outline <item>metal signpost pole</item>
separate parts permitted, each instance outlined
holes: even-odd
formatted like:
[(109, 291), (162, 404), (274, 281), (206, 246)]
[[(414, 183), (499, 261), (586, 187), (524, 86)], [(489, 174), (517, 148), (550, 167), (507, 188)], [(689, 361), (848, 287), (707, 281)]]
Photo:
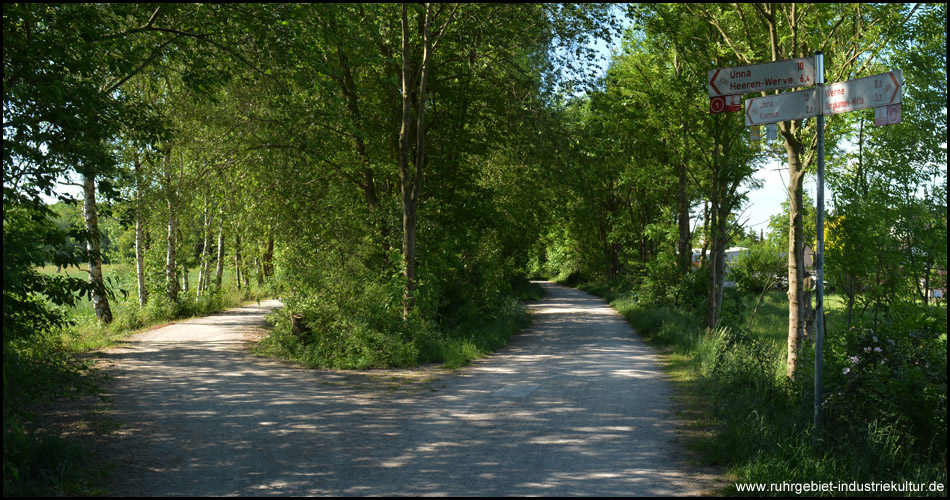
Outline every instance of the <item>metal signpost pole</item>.
[(816, 76), (816, 83), (818, 92), (817, 137), (817, 238), (815, 266), (817, 291), (815, 317), (816, 325), (815, 354), (814, 423), (816, 441), (820, 437), (820, 426), (822, 391), (822, 353), (824, 330), (824, 315), (823, 311), (824, 285), (824, 98), (824, 80), (823, 53), (819, 51), (815, 53)]

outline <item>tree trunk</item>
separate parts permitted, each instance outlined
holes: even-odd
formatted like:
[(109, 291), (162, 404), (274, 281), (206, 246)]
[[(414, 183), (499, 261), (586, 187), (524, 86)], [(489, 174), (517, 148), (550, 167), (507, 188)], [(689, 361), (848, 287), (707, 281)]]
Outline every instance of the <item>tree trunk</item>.
[(274, 238), (272, 233), (268, 236), (267, 249), (263, 257), (263, 268), (265, 277), (269, 277), (273, 275), (273, 262), (274, 242)]
[(145, 279), (144, 256), (145, 251), (144, 225), (142, 213), (141, 174), (141, 166), (137, 150), (134, 159), (134, 169), (136, 180), (136, 224), (135, 243), (136, 265), (136, 272), (138, 288), (138, 298), (139, 306), (143, 307), (147, 304), (148, 296)]
[(728, 222), (728, 211), (724, 215), (721, 210), (718, 217), (719, 223), (717, 238), (716, 276), (715, 277), (716, 288), (715, 303), (715, 313), (717, 321), (721, 317), (721, 313), (724, 291), (725, 276), (727, 265), (726, 251), (729, 246), (728, 228), (726, 225)]
[(264, 282), (264, 278), (263, 267), (261, 261), (261, 257), (257, 256), (259, 257), (255, 257), (255, 262), (256, 278), (257, 284), (259, 288), (263, 286)]
[(176, 197), (172, 180), (171, 163), (172, 145), (167, 145), (164, 150), (163, 171), (165, 195), (168, 212), (168, 222), (166, 244), (166, 293), (168, 300), (174, 303), (178, 301), (179, 284), (177, 272), (177, 249), (178, 223), (176, 209)]
[(703, 240), (703, 244), (701, 249), (700, 262), (700, 266), (703, 267), (707, 265), (708, 259), (708, 251), (710, 235), (710, 219), (709, 202), (707, 199), (704, 203), (704, 215), (703, 219), (704, 223), (703, 229), (705, 237)]
[(715, 328), (718, 318), (717, 296), (719, 296), (717, 279), (720, 255), (719, 248), (720, 244), (718, 227), (719, 203), (719, 183), (716, 175), (718, 169), (714, 168), (713, 173), (713, 182), (709, 213), (710, 217), (708, 232), (710, 252), (708, 258), (708, 268), (706, 326), (710, 329)]
[(804, 335), (805, 320), (804, 275), (804, 241), (802, 184), (804, 172), (800, 157), (800, 145), (789, 132), (786, 136), (786, 148), (789, 158), (789, 221), (790, 227), (788, 249), (788, 280), (789, 318), (787, 346), (787, 377), (794, 377), (797, 371), (800, 342)]
[(237, 287), (240, 291), (241, 287), (241, 282), (242, 276), (241, 267), (242, 263), (241, 248), (241, 240), (240, 235), (235, 235), (235, 278)]
[(190, 289), (189, 274), (190, 270), (187, 266), (183, 266), (182, 270), (183, 292), (187, 295)]
[[(789, 211), (788, 281), (789, 318), (787, 354), (787, 377), (794, 377), (797, 370), (800, 341), (804, 334), (804, 307), (805, 303), (803, 286), (804, 276), (804, 250), (802, 210), (802, 192), (804, 176), (804, 165), (801, 160), (802, 145), (795, 136), (798, 125), (795, 121), (778, 123), (785, 142), (786, 149), (789, 159), (789, 184), (788, 188), (790, 204)], [(778, 40), (775, 4), (766, 4), (763, 12), (769, 35), (773, 62), (788, 57), (779, 49)], [(793, 3), (789, 27), (793, 40), (798, 40), (798, 26)], [(792, 51), (800, 48), (793, 44)]]
[[(352, 135), (353, 145), (362, 165), (360, 170), (364, 180), (358, 184), (363, 191), (365, 200), (371, 212), (375, 212), (379, 203), (374, 180), (374, 172), (370, 165), (370, 160), (362, 133), (363, 129), (363, 122), (360, 109), (358, 93), (348, 57), (342, 46), (338, 45), (336, 49), (337, 56), (342, 72), (342, 79), (338, 79), (341, 92), (346, 99), (347, 109), (358, 131)], [(338, 31), (332, 17), (329, 21), (332, 29)]]
[(210, 213), (210, 208), (206, 196), (204, 206), (202, 232), (203, 232), (202, 247), (199, 268), (199, 274), (196, 292), (198, 298), (207, 287), (209, 265), (209, 253), (208, 249), (210, 241), (211, 226)]
[(95, 192), (95, 178), (93, 174), (86, 174), (84, 178), (84, 215), (86, 229), (88, 233), (87, 254), (89, 261), (89, 281), (94, 287), (91, 295), (97, 317), (101, 321), (107, 324), (112, 322), (113, 316), (106, 292), (102, 272), (100, 233), (97, 214)]
[(146, 306), (148, 299), (148, 293), (145, 280), (144, 257), (144, 241), (143, 222), (140, 208), (136, 208), (136, 238), (135, 242), (136, 264), (136, 271), (138, 290), (138, 298), (139, 306)]
[(215, 284), (217, 289), (221, 289), (222, 285), (223, 274), (225, 255), (225, 242), (223, 228), (223, 217), (220, 217), (219, 222), (217, 253), (217, 259)]
[(716, 299), (718, 292), (716, 285), (716, 273), (718, 268), (717, 253), (714, 248), (710, 253), (709, 264), (707, 271), (708, 278), (707, 287), (707, 300), (706, 323), (707, 328), (711, 329), (715, 328), (717, 320), (717, 314)]
[(178, 302), (178, 288), (179, 286), (177, 272), (177, 241), (178, 223), (177, 216), (174, 205), (169, 197), (167, 204), (169, 212), (168, 225), (166, 262), (166, 276), (167, 296), (170, 302)]
[[(410, 57), (409, 27), (407, 17), (407, 7), (403, 3), (401, 20), (402, 36), (402, 121), (400, 133), (400, 176), (403, 211), (403, 235), (402, 250), (405, 268), (404, 275), (406, 282), (404, 293), (404, 318), (408, 318), (415, 305), (416, 272), (415, 259), (417, 214), (424, 156), (425, 129), (424, 124), (426, 89), (431, 51), (431, 42), (429, 33), (431, 10), (431, 5), (427, 4), (423, 28), (424, 49), (421, 67), (418, 94), (411, 90), (415, 85)], [(411, 155), (409, 139), (412, 134), (411, 108), (414, 100), (418, 107), (415, 128), (416, 139), (414, 161), (410, 160)]]
[(679, 234), (678, 249), (679, 257), (678, 261), (680, 274), (685, 275), (689, 272), (692, 260), (692, 250), (690, 244), (689, 211), (689, 201), (687, 195), (687, 180), (686, 161), (681, 162), (678, 174), (678, 224)]

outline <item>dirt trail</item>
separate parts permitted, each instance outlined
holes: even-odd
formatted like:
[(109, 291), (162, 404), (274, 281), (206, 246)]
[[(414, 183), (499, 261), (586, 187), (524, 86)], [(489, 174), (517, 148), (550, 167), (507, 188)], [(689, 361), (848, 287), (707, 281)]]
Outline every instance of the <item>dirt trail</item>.
[(380, 371), (368, 373), (304, 370), (249, 355), (244, 345), (277, 303), (273, 300), (139, 334), (123, 346), (102, 354), (115, 381), (110, 386), (114, 417), (122, 425), (106, 451), (117, 466), (109, 486), (111, 495), (126, 496), (318, 495), (587, 496), (678, 496), (706, 492), (714, 479), (712, 472), (687, 465), (676, 437), (675, 418), (669, 406), (670, 391), (654, 354), (602, 300), (575, 290), (544, 283), (549, 296), (531, 305), (535, 323), (497, 353), (453, 373), (437, 369)]

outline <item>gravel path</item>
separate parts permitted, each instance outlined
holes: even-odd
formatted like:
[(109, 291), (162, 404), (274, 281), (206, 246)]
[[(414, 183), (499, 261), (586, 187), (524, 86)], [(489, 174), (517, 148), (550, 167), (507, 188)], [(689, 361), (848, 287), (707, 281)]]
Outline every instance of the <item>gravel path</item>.
[(670, 389), (651, 349), (637, 337), (623, 319), (601, 300), (576, 290), (543, 283), (548, 297), (531, 304), (535, 323), (494, 355), (454, 372), (435, 369), (374, 371), (369, 373), (305, 370), (248, 355), (246, 343), (278, 302), (268, 301), (142, 333), (103, 355), (115, 380), (109, 389), (116, 420), (122, 425), (106, 451), (117, 466), (111, 476), (110, 493), (118, 496), (339, 495), (528, 496), (675, 496), (699, 494), (711, 488), (714, 475), (686, 464), (676, 437), (675, 418), (669, 405)]

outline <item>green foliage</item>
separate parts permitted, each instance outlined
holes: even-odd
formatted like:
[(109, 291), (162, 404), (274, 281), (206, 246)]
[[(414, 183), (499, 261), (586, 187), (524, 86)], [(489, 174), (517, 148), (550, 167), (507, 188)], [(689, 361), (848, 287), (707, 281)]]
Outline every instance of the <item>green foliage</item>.
[[(522, 330), (530, 321), (521, 303), (512, 299), (507, 305), (496, 310), (492, 315), (465, 323), (458, 323), (452, 329), (440, 330), (431, 324), (414, 318), (407, 323), (398, 322), (401, 328), (396, 331), (379, 329), (378, 325), (363, 323), (328, 323), (328, 318), (317, 316), (321, 311), (311, 311), (298, 319), (305, 326), (299, 331), (294, 331), (290, 311), (284, 308), (277, 313), (273, 331), (254, 348), (258, 354), (294, 361), (310, 368), (360, 369), (399, 366), (414, 366), (421, 363), (441, 363), (448, 368), (457, 368), (504, 346), (510, 336)], [(316, 329), (308, 325), (320, 325)]]
[(899, 440), (894, 447), (880, 449), (881, 453), (912, 460), (916, 457), (939, 461), (946, 460), (947, 372), (946, 329), (939, 327), (947, 323), (944, 309), (942, 318), (929, 318), (914, 328), (890, 327), (876, 330), (866, 326), (850, 327), (836, 339), (838, 356), (834, 357), (828, 387), (829, 398), (826, 405), (832, 430), (837, 426), (860, 439), (878, 446), (893, 446), (880, 439), (882, 428)]
[[(28, 334), (4, 338), (3, 371), (4, 386), (3, 395), (3, 486), (5, 495), (48, 495), (81, 494), (86, 491), (82, 485), (86, 478), (86, 462), (82, 451), (74, 444), (47, 433), (33, 431), (31, 408), (38, 402), (45, 402), (55, 398), (96, 392), (98, 388), (95, 378), (86, 374), (88, 366), (73, 360), (62, 341), (66, 326), (36, 325), (42, 328)], [(44, 302), (35, 307), (48, 307)]]
[(82, 294), (89, 292), (90, 286), (81, 279), (59, 276), (50, 276), (38, 272), (37, 267), (49, 262), (64, 266), (78, 266), (80, 255), (65, 244), (69, 236), (81, 237), (79, 232), (60, 231), (52, 222), (50, 210), (10, 200), (4, 195), (3, 237), (3, 432), (4, 450), (3, 469), (5, 494), (14, 491), (28, 492), (38, 475), (49, 472), (38, 459), (23, 428), (26, 409), (31, 402), (91, 389), (76, 367), (57, 347), (55, 334), (70, 325), (67, 318), (54, 305), (72, 306)]
[(75, 443), (49, 434), (28, 434), (14, 427), (8, 432), (5, 424), (4, 436), (3, 483), (4, 495), (12, 497), (35, 496), (53, 497), (58, 496), (87, 495), (90, 491), (88, 472), (81, 468), (84, 461), (85, 449)]
[(729, 264), (727, 275), (730, 280), (734, 281), (740, 293), (745, 294), (758, 294), (775, 287), (786, 268), (787, 263), (784, 253), (779, 251), (776, 247), (768, 242), (760, 242), (752, 246), (746, 251), (741, 252), (737, 258)]
[(657, 305), (649, 302), (642, 302), (633, 297), (617, 299), (612, 304), (620, 313), (624, 315), (637, 332), (652, 342), (671, 347), (682, 352), (689, 352), (693, 347), (698, 339), (697, 333), (700, 329), (701, 321), (696, 316), (683, 313), (681, 309), (674, 306)]
[(88, 293), (90, 287), (82, 280), (76, 278), (44, 275), (38, 272), (36, 268), (49, 262), (62, 267), (78, 266), (82, 255), (66, 246), (67, 237), (83, 234), (77, 231), (60, 231), (49, 219), (50, 212), (44, 208), (37, 209), (28, 205), (8, 203), (5, 200), (3, 230), (3, 315), (4, 341), (66, 324), (62, 317), (45, 305), (42, 296), (48, 297), (54, 305), (73, 305), (83, 293)]

